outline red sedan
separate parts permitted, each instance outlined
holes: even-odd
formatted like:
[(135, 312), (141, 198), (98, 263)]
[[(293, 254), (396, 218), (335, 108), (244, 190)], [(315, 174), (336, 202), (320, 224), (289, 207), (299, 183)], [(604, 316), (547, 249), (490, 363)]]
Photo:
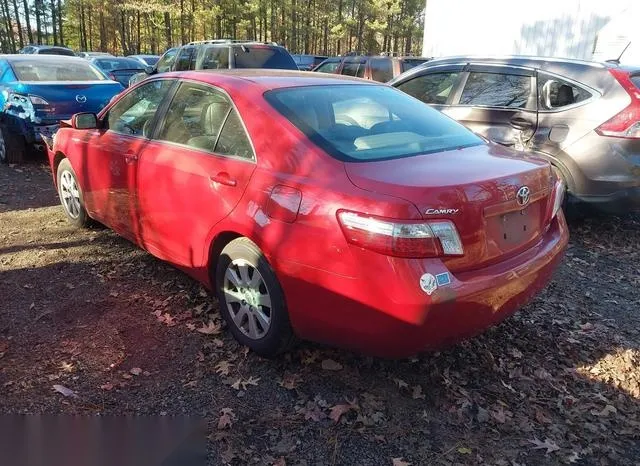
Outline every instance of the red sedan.
[(57, 133), (49, 161), (68, 220), (81, 227), (94, 218), (159, 258), (166, 260), (216, 291), (222, 315), (236, 339), (261, 355), (272, 356), (288, 348), (295, 336), (384, 356), (402, 356), (446, 345), (475, 334), (509, 316), (547, 284), (567, 245), (568, 233), (561, 207), (563, 189), (546, 162), (486, 142), (459, 124), (408, 95), (387, 86), (339, 76), (258, 70), (235, 72), (189, 72), (149, 78), (117, 97), (100, 115), (79, 114)]

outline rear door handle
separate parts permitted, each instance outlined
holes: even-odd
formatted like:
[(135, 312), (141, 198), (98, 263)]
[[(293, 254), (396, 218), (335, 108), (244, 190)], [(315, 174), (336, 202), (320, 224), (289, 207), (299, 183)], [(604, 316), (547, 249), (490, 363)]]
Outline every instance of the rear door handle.
[(126, 163), (133, 163), (137, 162), (138, 158), (137, 154), (136, 154), (132, 152), (126, 152), (124, 158)]
[(216, 183), (228, 186), (235, 187), (237, 184), (236, 180), (231, 178), (227, 172), (221, 172), (217, 174), (210, 176), (210, 185)]

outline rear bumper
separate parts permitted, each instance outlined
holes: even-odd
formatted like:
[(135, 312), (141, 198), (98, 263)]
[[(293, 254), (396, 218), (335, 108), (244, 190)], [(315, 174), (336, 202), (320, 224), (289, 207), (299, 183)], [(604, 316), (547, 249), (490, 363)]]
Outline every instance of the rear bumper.
[(600, 210), (611, 213), (624, 214), (633, 211), (640, 211), (640, 187), (635, 187), (620, 190), (608, 195), (600, 196), (573, 196), (577, 201), (587, 203)]
[(475, 335), (505, 319), (531, 300), (549, 281), (562, 256), (568, 242), (568, 231), (563, 215), (559, 214), (538, 244), (517, 256), (498, 264), (478, 270), (455, 275), (451, 274), (451, 284), (439, 287), (430, 297), (420, 289), (420, 276), (427, 272), (436, 274), (448, 271), (442, 261), (433, 259), (396, 261), (392, 258), (366, 252), (371, 260), (362, 262), (363, 276), (355, 279), (337, 276), (291, 263), (281, 263), (281, 269), (277, 271), (285, 293), (293, 327), (300, 337), (385, 357), (405, 357), (421, 351), (441, 348)]

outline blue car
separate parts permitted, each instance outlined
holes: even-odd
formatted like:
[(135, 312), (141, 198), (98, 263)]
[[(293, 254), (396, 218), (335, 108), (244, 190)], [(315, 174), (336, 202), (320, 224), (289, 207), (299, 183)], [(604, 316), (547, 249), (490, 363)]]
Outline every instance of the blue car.
[(107, 77), (120, 83), (125, 87), (129, 87), (129, 81), (132, 76), (138, 73), (144, 72), (145, 66), (140, 62), (132, 58), (120, 57), (92, 57), (89, 61), (104, 73)]
[(50, 138), (58, 129), (60, 120), (70, 119), (74, 113), (85, 112), (97, 113), (105, 107), (113, 97), (124, 89), (120, 83), (110, 80), (86, 60), (76, 57), (22, 54), (24, 55), (0, 55), (0, 162), (17, 163), (24, 160), (30, 148), (43, 145), (43, 136)]

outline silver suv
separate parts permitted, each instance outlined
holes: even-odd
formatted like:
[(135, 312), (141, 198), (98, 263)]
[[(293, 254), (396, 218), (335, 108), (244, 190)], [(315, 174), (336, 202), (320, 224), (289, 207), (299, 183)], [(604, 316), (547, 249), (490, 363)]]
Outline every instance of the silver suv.
[(522, 150), (532, 151), (545, 157), (565, 181), (570, 201), (586, 202), (606, 210), (622, 213), (631, 210), (640, 210), (640, 68), (627, 68), (614, 63), (601, 63), (562, 59), (530, 57), (482, 58), (470, 57), (452, 57), (433, 60), (392, 80), (391, 85), (435, 107), (490, 140)]

